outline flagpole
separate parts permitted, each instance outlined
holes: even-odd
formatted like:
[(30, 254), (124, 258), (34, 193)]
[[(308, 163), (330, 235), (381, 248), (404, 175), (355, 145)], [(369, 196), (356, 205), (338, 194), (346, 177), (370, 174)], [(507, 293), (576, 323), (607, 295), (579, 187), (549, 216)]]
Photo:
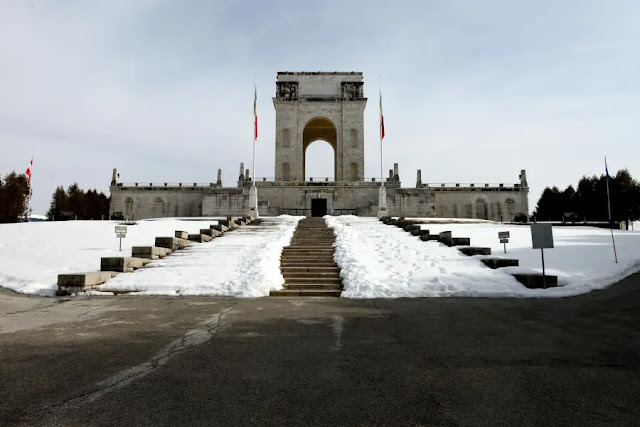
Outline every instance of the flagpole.
[(26, 219), (27, 222), (30, 222), (31, 209), (32, 189), (31, 178), (32, 174), (33, 154), (32, 157), (30, 164), (29, 171), (30, 171), (29, 178), (29, 183), (28, 181), (29, 188), (28, 205)]
[(383, 161), (383, 157), (382, 134), (382, 121), (381, 86), (381, 77), (379, 74), (379, 87), (380, 107), (379, 130), (380, 157), (380, 167), (381, 185), (384, 186), (384, 182)]
[(384, 118), (382, 108), (381, 85), (381, 77), (379, 74), (379, 102), (380, 116), (378, 126), (379, 124), (379, 133), (380, 155), (380, 174), (381, 179), (379, 191), (379, 195), (378, 210), (377, 215), (379, 218), (382, 217), (387, 216), (386, 195), (386, 190), (384, 181), (383, 164), (383, 149), (382, 145), (383, 135), (383, 123)]
[(257, 134), (258, 133), (257, 112), (257, 89), (254, 74), (254, 91), (253, 134), (253, 148), (252, 171), (252, 184), (250, 190), (250, 216), (257, 218), (259, 215), (258, 210), (257, 191), (256, 184), (255, 180), (256, 176), (255, 166)]
[(605, 155), (605, 160), (606, 182), (607, 193), (608, 209), (608, 215), (611, 235), (613, 247), (614, 252), (615, 262), (618, 263), (617, 251), (616, 249), (614, 236), (613, 232), (613, 228), (611, 212), (610, 198), (609, 183), (609, 176), (606, 158)]

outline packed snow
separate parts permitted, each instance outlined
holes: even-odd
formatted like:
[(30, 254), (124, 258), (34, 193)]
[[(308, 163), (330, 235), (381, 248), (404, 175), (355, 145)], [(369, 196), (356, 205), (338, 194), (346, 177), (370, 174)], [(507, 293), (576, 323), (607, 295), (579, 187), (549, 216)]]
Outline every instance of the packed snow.
[(122, 239), (122, 252), (118, 251), (119, 240), (115, 234), (116, 221), (89, 221), (39, 222), (8, 224), (0, 224), (0, 287), (4, 287), (20, 293), (48, 296), (54, 295), (56, 291), (58, 274), (99, 271), (101, 257), (116, 256), (130, 256), (132, 246), (152, 246), (157, 236), (173, 236), (176, 229), (194, 233), (215, 223), (215, 219), (197, 218), (197, 220), (164, 219), (139, 221), (136, 225), (129, 225), (126, 238)]
[(111, 291), (135, 290), (144, 295), (197, 295), (251, 297), (260, 297), (269, 295), (269, 291), (281, 289), (284, 279), (280, 271), (280, 257), (283, 247), (289, 244), (300, 217), (282, 216), (275, 218), (263, 218), (262, 225), (240, 228), (208, 243), (196, 244), (163, 259), (151, 262), (147, 267), (132, 274), (121, 274), (101, 285), (101, 290)]
[[(493, 255), (519, 259), (521, 266), (493, 270), (484, 266), (478, 256), (468, 257), (457, 250), (436, 242), (425, 242), (397, 227), (385, 225), (375, 218), (345, 217), (325, 217), (336, 234), (336, 262), (340, 267), (344, 286), (343, 297), (357, 298), (441, 297), (448, 296), (503, 297), (560, 297), (576, 295), (603, 288), (640, 269), (640, 232), (614, 231), (620, 263), (614, 262), (610, 231), (588, 227), (553, 227), (556, 248), (545, 250), (546, 271), (559, 277), (560, 288), (528, 289), (516, 281), (510, 274), (516, 272), (541, 272), (540, 250), (531, 249), (531, 236), (529, 226), (504, 225), (487, 223), (473, 224), (429, 224), (421, 226), (432, 234), (451, 230), (454, 237), (471, 237), (471, 245), (491, 247)], [(511, 236), (506, 256), (498, 239), (498, 231), (509, 231)]]

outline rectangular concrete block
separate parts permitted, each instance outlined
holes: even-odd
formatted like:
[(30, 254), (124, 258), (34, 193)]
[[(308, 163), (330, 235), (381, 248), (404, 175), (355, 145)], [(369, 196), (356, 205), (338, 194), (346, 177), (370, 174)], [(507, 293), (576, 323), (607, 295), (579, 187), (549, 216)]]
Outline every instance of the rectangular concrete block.
[(460, 237), (452, 237), (452, 245), (455, 246), (470, 246), (470, 238)]
[(479, 255), (491, 255), (491, 248), (485, 247), (472, 247), (468, 246), (470, 247), (462, 247), (458, 248), (460, 251), (466, 255), (470, 256)]
[(179, 238), (171, 237), (157, 237), (155, 240), (155, 246), (160, 247), (167, 248), (173, 250), (182, 249), (190, 244), (188, 240)]
[(188, 239), (189, 233), (184, 231), (175, 231), (175, 237), (177, 238), (184, 239)]
[(420, 229), (420, 225), (416, 224), (409, 224), (404, 227), (404, 230), (408, 232), (412, 232), (414, 230), (418, 230)]
[(132, 257), (152, 259), (154, 260), (164, 257), (171, 253), (170, 249), (160, 247), (152, 246), (137, 246), (132, 248)]
[(211, 224), (210, 229), (218, 231), (222, 233), (226, 232), (229, 228), (227, 226), (220, 224), (216, 224), (218, 225), (212, 225)]
[(198, 233), (200, 234), (189, 234), (188, 236), (188, 240), (191, 241), (201, 243), (209, 242), (213, 239), (210, 235), (202, 234)]
[(199, 234), (203, 234), (209, 236), (213, 238), (221, 236), (223, 233), (217, 230), (213, 229), (201, 229)]
[(411, 234), (415, 236), (427, 236), (430, 234), (429, 231), (430, 230), (426, 230), (418, 228), (411, 231)]
[(519, 259), (491, 258), (486, 258), (481, 260), (484, 264), (490, 268), (494, 269), (506, 267), (512, 267), (519, 266)]
[(452, 233), (451, 231), (445, 231), (440, 233), (439, 234), (439, 242), (444, 244), (448, 246), (453, 246)]
[(58, 295), (66, 295), (93, 289), (99, 285), (116, 276), (118, 273), (111, 271), (103, 271), (99, 272), (78, 273), (68, 274), (59, 274), (57, 283), (58, 287)]
[(543, 279), (543, 274), (513, 274), (517, 281), (521, 283), (526, 287), (532, 289), (543, 288), (558, 287), (558, 280), (557, 276), (551, 275), (546, 275)]
[(101, 260), (101, 271), (131, 272), (146, 265), (151, 260), (146, 258), (130, 257), (102, 257)]

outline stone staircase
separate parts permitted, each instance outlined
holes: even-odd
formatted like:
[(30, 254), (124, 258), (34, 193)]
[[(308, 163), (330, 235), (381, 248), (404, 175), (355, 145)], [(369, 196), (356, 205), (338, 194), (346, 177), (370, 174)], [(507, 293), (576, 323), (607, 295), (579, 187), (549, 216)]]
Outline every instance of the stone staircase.
[(328, 227), (323, 218), (305, 218), (299, 222), (289, 247), (284, 247), (281, 257), (281, 271), (285, 280), (284, 290), (271, 291), (270, 296), (325, 296), (340, 297), (342, 290), (342, 283), (339, 269), (333, 260), (334, 252), (333, 244), (334, 240), (333, 230)]

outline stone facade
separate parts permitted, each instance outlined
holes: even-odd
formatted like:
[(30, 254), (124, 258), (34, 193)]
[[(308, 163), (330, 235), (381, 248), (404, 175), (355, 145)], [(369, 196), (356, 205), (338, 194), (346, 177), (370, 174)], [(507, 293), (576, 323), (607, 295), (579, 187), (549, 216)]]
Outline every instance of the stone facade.
[[(299, 215), (324, 214), (354, 214), (364, 216), (375, 216), (378, 211), (378, 195), (381, 183), (379, 179), (364, 179), (364, 109), (367, 101), (364, 97), (362, 72), (337, 73), (279, 72), (276, 84), (276, 96), (272, 99), (276, 110), (275, 160), (275, 181), (260, 180), (256, 182), (259, 213), (265, 217), (285, 213)], [(519, 182), (511, 185), (469, 184), (422, 184), (421, 171), (417, 173), (416, 187), (402, 189), (397, 163), (385, 181), (388, 214), (394, 216), (472, 218), (511, 221), (517, 213), (528, 213), (528, 188), (525, 170), (521, 172)], [(220, 170), (215, 183), (203, 184), (122, 184), (115, 169), (112, 176), (110, 214), (114, 217), (137, 219), (161, 217), (240, 216), (249, 213), (251, 180), (242, 163), (237, 183), (231, 187), (223, 187)], [(334, 178), (319, 181), (305, 176), (305, 154), (309, 143), (319, 139), (328, 141), (335, 150)]]

